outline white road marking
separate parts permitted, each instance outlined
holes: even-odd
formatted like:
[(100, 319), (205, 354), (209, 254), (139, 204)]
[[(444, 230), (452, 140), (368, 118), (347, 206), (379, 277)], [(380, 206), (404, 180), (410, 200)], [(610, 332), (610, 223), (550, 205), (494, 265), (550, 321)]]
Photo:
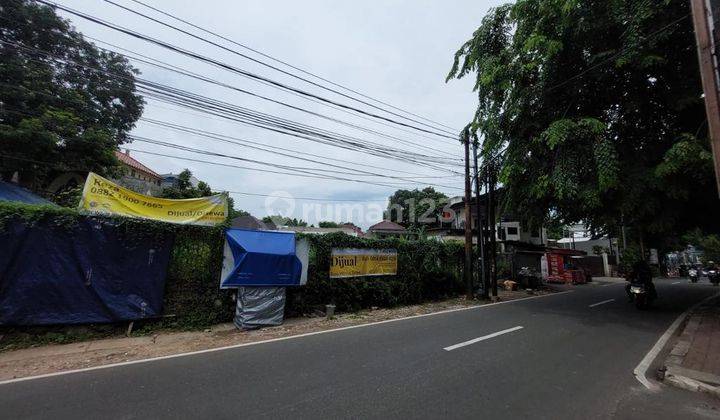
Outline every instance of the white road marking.
[(77, 373), (150, 362), (168, 359), (190, 356), (200, 354), (220, 351), (269, 343), (346, 330), (359, 328), (417, 318), (427, 317), (456, 312), (492, 307), (500, 305), (529, 300), (561, 295), (574, 292), (573, 289), (555, 293), (492, 303), (481, 305), (462, 308), (452, 309), (436, 312), (386, 320), (369, 323), (312, 332), (254, 342), (238, 344), (195, 351), (130, 361), (70, 370), (19, 378), (4, 380), (0, 380), (1, 385), (30, 380)]
[(675, 281), (677, 282), (670, 283), (673, 285), (682, 283), (680, 281)]
[(691, 307), (679, 316), (675, 320), (645, 356), (633, 371), (633, 373), (640, 383), (641, 383), (649, 390), (655, 392), (659, 391), (660, 387), (656, 384), (649, 381), (646, 376), (647, 371), (654, 360), (687, 316), (696, 308), (705, 302), (719, 295), (719, 292), (704, 299)]
[(606, 300), (592, 304), (589, 305), (590, 308), (594, 307), (608, 303), (615, 301), (615, 299), (609, 299), (607, 300)]
[(450, 351), (482, 341), (499, 336), (505, 334), (519, 330), (525, 328), (522, 326), (517, 326), (512, 328), (511, 328), (500, 331), (480, 337), (463, 342), (450, 346), (444, 348), (445, 351)]

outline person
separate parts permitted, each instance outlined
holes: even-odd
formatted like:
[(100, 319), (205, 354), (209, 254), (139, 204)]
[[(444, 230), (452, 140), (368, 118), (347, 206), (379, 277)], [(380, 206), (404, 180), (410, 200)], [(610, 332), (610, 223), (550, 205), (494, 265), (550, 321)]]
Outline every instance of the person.
[(632, 301), (632, 296), (630, 290), (633, 285), (644, 285), (653, 299), (657, 297), (656, 290), (653, 282), (652, 281), (652, 271), (650, 266), (645, 260), (641, 260), (634, 263), (629, 273), (628, 272), (625, 280), (629, 282), (626, 286), (626, 292), (630, 301)]

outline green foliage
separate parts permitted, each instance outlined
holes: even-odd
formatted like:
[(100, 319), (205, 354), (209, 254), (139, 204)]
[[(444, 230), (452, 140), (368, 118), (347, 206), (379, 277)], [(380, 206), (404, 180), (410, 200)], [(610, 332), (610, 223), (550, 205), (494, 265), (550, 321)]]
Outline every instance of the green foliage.
[(720, 232), (720, 203), (715, 194), (698, 67), (694, 35), (688, 1), (612, 0), (597, 2), (566, 0), (522, 0), (491, 10), (469, 40), (457, 52), (447, 80), (474, 75), (479, 102), (470, 128), (484, 137), (482, 152), (485, 158), (501, 154), (501, 182), (504, 186), (503, 205), (531, 223), (547, 222), (550, 216), (565, 224), (583, 221), (596, 230), (616, 231), (621, 219), (656, 247), (695, 227)]
[(720, 235), (714, 234), (705, 234), (697, 228), (683, 236), (683, 240), (688, 244), (690, 244), (703, 251), (702, 261), (705, 263), (712, 261), (715, 263), (720, 263)]
[[(444, 243), (436, 241), (409, 241), (398, 239), (370, 239), (353, 237), (339, 232), (326, 235), (303, 235), (309, 240), (311, 251), (307, 286), (288, 288), (287, 314), (292, 315), (306, 313), (330, 303), (335, 303), (340, 311), (350, 311), (373, 306), (384, 307), (416, 303), (456, 296), (463, 291), (462, 274), (463, 246), (459, 243)], [(157, 235), (174, 234), (174, 242), (167, 274), (163, 313), (171, 316), (158, 322), (156, 326), (188, 329), (199, 328), (232, 320), (235, 308), (231, 290), (219, 290), (225, 227), (207, 227), (172, 224), (147, 220), (118, 217), (106, 218), (93, 217), (97, 219), (111, 220), (120, 225), (129, 242), (138, 241)], [(399, 254), (398, 275), (390, 276), (329, 279), (331, 249), (336, 248), (397, 249)], [(79, 218), (85, 217), (73, 209), (59, 207), (4, 204), (0, 205), (0, 231), (9, 223), (31, 224), (41, 221), (72, 230)]]
[(336, 228), (340, 227), (340, 224), (337, 223), (332, 221), (320, 221), (317, 225), (321, 228)]
[(301, 219), (294, 218), (292, 219), (279, 215), (272, 216), (267, 216), (263, 217), (262, 221), (267, 223), (271, 222), (278, 226), (304, 227), (308, 226), (307, 222)]
[[(0, 32), (7, 43), (0, 45), (0, 135), (0, 176), (6, 178), (18, 171), (23, 182), (41, 188), (56, 171), (91, 171), (105, 175), (118, 164), (113, 152), (127, 139), (127, 134), (142, 113), (143, 99), (135, 93), (135, 70), (123, 56), (100, 50), (86, 40), (49, 7), (22, 0), (6, 0), (0, 6)], [(26, 48), (37, 48), (52, 55), (46, 55)]]
[(175, 185), (164, 188), (160, 196), (164, 198), (175, 199), (183, 199), (207, 197), (213, 194), (208, 184), (202, 181), (198, 182), (197, 187), (192, 184), (192, 172), (188, 169), (184, 169), (178, 176)]
[[(430, 240), (420, 241), (408, 241), (400, 239), (371, 239), (354, 237), (338, 232), (325, 235), (303, 235), (310, 241), (311, 255), (307, 285), (299, 288), (289, 288), (287, 310), (291, 313), (304, 313), (329, 303), (335, 304), (339, 311), (352, 311), (373, 306), (384, 307), (410, 304), (456, 296), (463, 291), (462, 275), (463, 245), (458, 243), (444, 243)], [(332, 248), (396, 249), (399, 255), (397, 276), (366, 277), (329, 279), (330, 256)]]
[(448, 198), (444, 193), (436, 191), (433, 187), (427, 187), (421, 190), (417, 189), (411, 190), (397, 190), (393, 195), (389, 197), (388, 207), (385, 213), (384, 218), (395, 222), (407, 228), (418, 228), (421, 226), (438, 226), (443, 208), (447, 202)]

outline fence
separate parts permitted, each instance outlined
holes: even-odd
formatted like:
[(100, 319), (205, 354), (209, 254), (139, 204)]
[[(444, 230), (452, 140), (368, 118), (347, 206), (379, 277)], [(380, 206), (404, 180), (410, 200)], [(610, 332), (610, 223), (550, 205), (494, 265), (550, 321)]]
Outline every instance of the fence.
[[(340, 311), (350, 311), (374, 306), (383, 307), (424, 302), (458, 295), (462, 290), (462, 267), (463, 249), (461, 244), (432, 241), (409, 241), (398, 239), (369, 239), (353, 237), (340, 233), (325, 235), (307, 235), (310, 245), (310, 259), (307, 286), (289, 289), (286, 312), (291, 315), (305, 313), (332, 302)], [(0, 204), (0, 233), (17, 223), (31, 225), (39, 223), (71, 230), (78, 226), (78, 221), (91, 219), (111, 221), (113, 226), (120, 226), (127, 241), (141, 241), (149, 235), (172, 234), (174, 239), (166, 276), (163, 304), (163, 314), (171, 316), (161, 322), (170, 322), (179, 327), (195, 328), (232, 320), (234, 309), (232, 290), (219, 290), (219, 284), (225, 228), (178, 225), (152, 221), (114, 217), (106, 218), (92, 218), (80, 215), (72, 209), (11, 204)], [(397, 249), (399, 255), (397, 276), (333, 279), (329, 279), (330, 254), (333, 247), (343, 248)]]

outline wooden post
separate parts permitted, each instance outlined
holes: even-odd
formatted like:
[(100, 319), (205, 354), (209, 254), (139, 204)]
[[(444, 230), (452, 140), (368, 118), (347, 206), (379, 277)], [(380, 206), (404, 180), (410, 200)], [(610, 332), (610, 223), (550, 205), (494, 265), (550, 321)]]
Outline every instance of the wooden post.
[(712, 150), (713, 154), (717, 188), (720, 195), (720, 100), (719, 96), (717, 74), (713, 57), (713, 43), (708, 16), (710, 11), (707, 9), (705, 0), (690, 0), (696, 37), (699, 60), (699, 64), (705, 100), (705, 104)]

